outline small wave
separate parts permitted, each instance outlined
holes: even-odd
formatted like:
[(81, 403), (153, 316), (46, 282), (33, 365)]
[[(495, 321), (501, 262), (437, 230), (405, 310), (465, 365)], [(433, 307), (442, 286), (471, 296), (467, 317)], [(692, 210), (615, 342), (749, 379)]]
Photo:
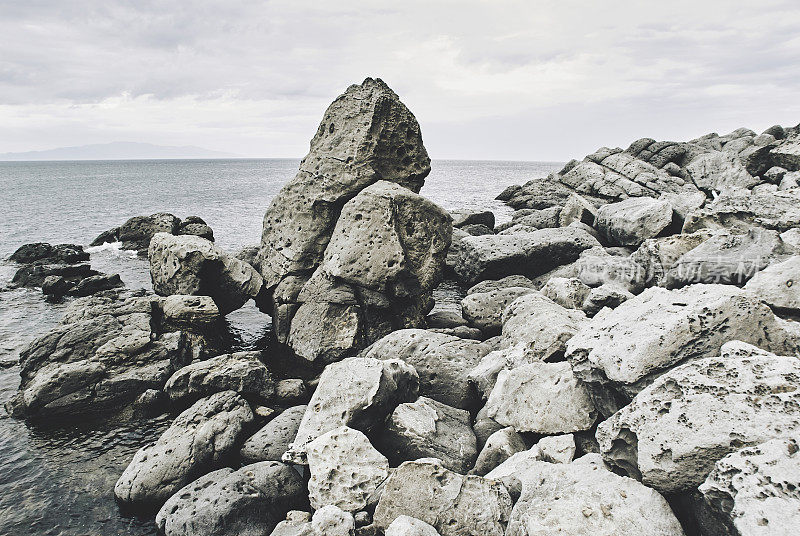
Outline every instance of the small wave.
[(122, 242), (107, 242), (100, 245), (88, 247), (83, 250), (91, 254), (103, 252), (110, 252), (115, 255), (120, 256), (125, 256), (134, 258), (137, 256), (137, 252), (133, 250), (128, 250), (122, 249)]

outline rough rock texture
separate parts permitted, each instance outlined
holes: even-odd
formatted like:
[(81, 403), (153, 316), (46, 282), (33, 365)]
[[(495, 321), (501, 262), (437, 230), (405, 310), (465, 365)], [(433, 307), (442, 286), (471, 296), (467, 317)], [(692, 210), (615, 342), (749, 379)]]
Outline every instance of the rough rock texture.
[(597, 213), (596, 228), (613, 244), (627, 246), (638, 246), (647, 239), (656, 237), (673, 222), (673, 206), (667, 201), (659, 200), (647, 197), (639, 198), (630, 198), (623, 201), (602, 206)]
[(567, 343), (567, 356), (577, 377), (589, 387), (598, 410), (605, 416), (610, 416), (666, 369), (688, 360), (717, 355), (722, 344), (735, 338), (780, 354), (792, 355), (800, 350), (798, 339), (788, 332), (768, 307), (738, 288), (728, 285), (694, 285), (679, 290), (671, 291), (654, 287), (627, 301), (612, 311), (597, 315)]
[(262, 403), (271, 399), (275, 392), (275, 382), (266, 366), (260, 360), (261, 352), (238, 352), (230, 354), (225, 354), (206, 360), (193, 363), (176, 371), (165, 384), (164, 389), (171, 400), (178, 401), (195, 399), (207, 396), (216, 392), (231, 390), (256, 403)]
[(384, 450), (394, 464), (421, 458), (438, 458), (447, 469), (463, 474), (471, 469), (477, 456), (476, 439), (471, 424), (470, 412), (451, 407), (426, 397), (420, 397), (416, 402), (400, 404), (391, 415), (382, 436)]
[(795, 251), (793, 247), (784, 244), (777, 231), (755, 228), (744, 234), (719, 233), (709, 238), (693, 249), (681, 256), (667, 273), (665, 279), (665, 287), (676, 288), (695, 283), (713, 283), (742, 285), (758, 272), (776, 260), (784, 258)]
[(368, 78), (360, 85), (352, 85), (328, 107), (295, 178), (284, 186), (272, 202), (265, 215), (261, 246), (261, 268), (267, 287), (275, 287), (286, 275), (304, 272), (310, 275), (320, 262), (342, 207), (363, 189), (380, 180), (395, 182), (418, 193), (430, 171), (430, 160), (423, 145), (419, 126), (413, 115), (383, 81)]
[(486, 210), (488, 211), (474, 212), (459, 212), (461, 211), (450, 212), (453, 219), (453, 226), (459, 228), (471, 225), (483, 225), (493, 230), (495, 226), (495, 217), (493, 212)]
[(526, 469), (523, 477), (522, 494), (513, 509), (506, 536), (527, 536), (562, 533), (571, 535), (606, 536), (649, 534), (663, 536), (683, 536), (683, 530), (666, 500), (657, 492), (632, 479), (614, 474), (605, 468), (599, 456), (591, 455), (569, 464), (554, 464), (533, 461)]
[(402, 361), (393, 359), (383, 361), (370, 358), (350, 358), (327, 366), (320, 377), (319, 383), (311, 399), (289, 450), (284, 456), (284, 461), (295, 463), (305, 463), (305, 452), (307, 444), (322, 435), (341, 426), (347, 426), (366, 433), (393, 411), (397, 404), (416, 399), (419, 386), (419, 379), (414, 368)]
[(685, 168), (689, 176), (696, 186), (705, 192), (718, 191), (733, 188), (751, 188), (760, 182), (747, 171), (736, 154), (729, 151), (713, 151), (696, 156)]
[(484, 280), (471, 287), (467, 291), (467, 295), (478, 293), (484, 293), (506, 288), (517, 287), (525, 287), (533, 289), (537, 288), (534, 282), (525, 276), (519, 275), (510, 275), (497, 280)]
[(288, 329), (288, 345), (300, 356), (309, 360), (335, 361), (350, 353), (354, 353), (395, 329), (424, 326), (426, 316), (433, 306), (432, 291), (441, 280), (451, 236), (450, 216), (441, 208), (424, 198), (394, 183), (379, 181), (363, 190), (345, 205), (334, 229), (320, 265), (293, 301), (300, 305)]
[(134, 399), (148, 389), (161, 389), (174, 370), (188, 363), (197, 349), (185, 331), (170, 331), (160, 324), (160, 299), (156, 297), (132, 297), (121, 301), (105, 295), (76, 299), (66, 309), (61, 323), (45, 335), (33, 341), (20, 353), (20, 368), (21, 382), (14, 410), (18, 414), (45, 417), (66, 413), (79, 413), (118, 408)]
[(348, 512), (343, 511), (334, 505), (328, 505), (314, 512), (311, 523), (311, 528), (313, 536), (353, 536), (355, 528), (355, 521), (352, 515)]
[(247, 402), (233, 391), (224, 391), (200, 400), (179, 415), (172, 424), (161, 436), (155, 444), (139, 449), (115, 485), (114, 494), (120, 502), (133, 504), (160, 505), (181, 488), (199, 476), (211, 470), (230, 454), (241, 434), (244, 426), (253, 420), (253, 414)]
[(146, 255), (152, 237), (157, 233), (161, 232), (175, 235), (179, 232), (181, 220), (172, 214), (166, 213), (158, 213), (147, 216), (134, 216), (118, 227), (102, 233), (92, 242), (90, 246), (97, 246), (109, 242), (121, 242), (122, 249), (136, 251), (141, 255)]
[(471, 409), (477, 401), (477, 393), (468, 378), (469, 373), (492, 348), (478, 341), (462, 339), (454, 336), (430, 332), (425, 330), (408, 329), (393, 332), (366, 349), (365, 357), (380, 359), (400, 359), (415, 368), (419, 376), (419, 394), (451, 406), (463, 409)]
[(533, 432), (547, 435), (568, 433), (588, 429), (594, 424), (597, 415), (588, 391), (574, 377), (569, 363), (531, 363), (509, 370), (504, 370), (499, 373), (496, 384), (492, 390), (487, 403), (488, 416), (502, 425), (513, 426), (516, 430)]
[(542, 294), (564, 308), (581, 309), (591, 289), (578, 278), (574, 278), (552, 277), (541, 289)]
[(726, 228), (733, 230), (738, 229), (746, 229), (752, 226), (759, 226), (782, 232), (800, 226), (800, 190), (795, 189), (777, 192), (752, 193), (750, 190), (725, 190), (712, 202), (688, 215), (683, 226), (683, 232), (688, 233), (705, 228), (713, 229)]
[(301, 421), (308, 406), (301, 405), (288, 408), (282, 412), (244, 442), (240, 452), (240, 456), (244, 463), (253, 463), (261, 461), (280, 461), (283, 455), (289, 448), (290, 443), (294, 440)]
[(33, 243), (20, 246), (8, 259), (21, 264), (76, 264), (89, 260), (89, 253), (85, 252), (82, 246), (74, 244), (62, 244), (52, 245), (48, 243)]
[(582, 251), (599, 245), (596, 239), (583, 230), (571, 227), (548, 229), (504, 235), (496, 235), (467, 237), (462, 240), (460, 256), (455, 268), (457, 274), (465, 281), (472, 283), (488, 279), (497, 279), (510, 275), (521, 275), (533, 277), (543, 274), (561, 265), (575, 261)]
[(220, 313), (218, 308), (210, 296), (172, 295), (164, 298), (161, 303), (161, 310), (163, 314), (163, 321), (170, 325), (179, 327), (192, 326), (211, 326), (220, 321)]
[(800, 440), (797, 435), (793, 437), (776, 439), (731, 453), (717, 462), (713, 470), (699, 489), (710, 509), (716, 513), (716, 517), (722, 519), (727, 533), (768, 536), (793, 534), (800, 525), (800, 480)]
[(302, 477), (289, 466), (278, 462), (261, 462), (243, 467), (235, 471), (229, 468), (219, 469), (199, 478), (181, 489), (165, 503), (156, 516), (156, 525), (161, 533), (167, 536), (261, 536), (272, 531), (290, 507), (301, 502), (304, 489)]
[(574, 222), (579, 222), (593, 227), (597, 216), (597, 210), (594, 205), (582, 197), (576, 194), (572, 194), (566, 202), (559, 214), (559, 225), (564, 228)]
[(664, 493), (670, 493), (691, 490), (703, 482), (719, 459), (739, 448), (800, 431), (800, 390), (798, 384), (800, 361), (795, 357), (783, 357), (772, 355), (755, 355), (746, 357), (710, 357), (696, 360), (666, 372), (651, 385), (637, 395), (630, 404), (599, 425), (596, 434), (604, 460), (623, 472)]
[(575, 440), (573, 434), (567, 434), (563, 435), (544, 437), (537, 444), (543, 460), (552, 463), (569, 463), (573, 460), (576, 450)]
[(509, 287), (482, 293), (473, 293), (466, 296), (462, 301), (462, 314), (470, 326), (480, 329), (484, 334), (489, 335), (499, 334), (501, 330), (503, 312), (509, 304), (522, 295), (534, 292), (530, 287)]
[(550, 180), (545, 178), (538, 178), (530, 181), (521, 186), (517, 185), (510, 186), (495, 198), (504, 202), (515, 209), (543, 209), (555, 206), (563, 206), (574, 192), (565, 185)]
[(525, 443), (521, 436), (517, 434), (513, 427), (507, 427), (493, 433), (488, 438), (480, 452), (476, 461), (472, 474), (483, 476), (492, 470), (514, 454), (527, 450)]
[(705, 230), (689, 234), (683, 234), (645, 240), (631, 256), (632, 259), (644, 269), (644, 280), (648, 286), (665, 286), (666, 276), (669, 271), (682, 256), (701, 244), (711, 236), (710, 232)]
[(334, 505), (347, 512), (355, 513), (366, 507), (368, 498), (388, 476), (389, 463), (386, 458), (372, 446), (364, 434), (345, 426), (336, 429), (324, 434), (308, 444), (306, 449), (310, 475), (308, 486), (310, 503), (315, 510), (327, 505)]
[(623, 288), (618, 287), (613, 284), (604, 284), (590, 290), (582, 306), (582, 310), (590, 317), (594, 316), (603, 309), (607, 307), (613, 309), (635, 296)]
[(252, 266), (234, 257), (228, 255), (207, 239), (191, 235), (174, 236), (166, 233), (157, 233), (151, 239), (148, 253), (150, 264), (150, 271), (154, 290), (158, 295), (167, 296), (175, 294), (212, 296), (223, 316), (239, 308), (250, 299), (259, 297), (263, 284), (261, 277)]
[(745, 285), (744, 289), (765, 302), (771, 307), (778, 310), (785, 310), (795, 313), (800, 312), (800, 256), (795, 255), (782, 262), (775, 263), (759, 272)]
[(440, 536), (434, 527), (423, 521), (405, 515), (401, 515), (396, 518), (387, 528), (385, 532), (385, 536)]
[(384, 530), (399, 516), (408, 515), (432, 525), (442, 536), (503, 536), (512, 507), (511, 498), (502, 484), (473, 475), (463, 476), (448, 470), (436, 459), (422, 459), (404, 463), (389, 477), (375, 511), (374, 521), (378, 528)]

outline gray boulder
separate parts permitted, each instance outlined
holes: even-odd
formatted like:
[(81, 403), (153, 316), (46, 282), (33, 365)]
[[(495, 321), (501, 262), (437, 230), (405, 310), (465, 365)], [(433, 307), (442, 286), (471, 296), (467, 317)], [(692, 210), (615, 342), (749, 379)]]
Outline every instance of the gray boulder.
[(253, 463), (261, 461), (280, 461), (283, 455), (289, 448), (290, 443), (294, 440), (301, 421), (308, 406), (301, 405), (288, 408), (282, 412), (244, 442), (240, 452), (240, 457), (244, 463)]
[(356, 430), (343, 426), (320, 436), (308, 444), (306, 449), (310, 475), (308, 486), (310, 505), (316, 510), (328, 505), (334, 505), (347, 512), (356, 513), (366, 508), (368, 498), (389, 475), (389, 464), (386, 458), (372, 446), (364, 434)]
[(748, 173), (737, 154), (730, 151), (726, 145), (724, 151), (713, 151), (699, 155), (686, 165), (685, 169), (691, 179), (697, 187), (706, 192), (717, 191), (733, 188), (751, 188), (761, 181)]
[(573, 278), (553, 277), (541, 289), (542, 294), (564, 308), (573, 309), (580, 309), (589, 294), (591, 289), (578, 278)]
[(396, 518), (387, 528), (385, 532), (385, 536), (440, 536), (434, 527), (425, 522), (405, 515), (401, 515)]
[(684, 534), (680, 523), (675, 516), (666, 500), (657, 492), (630, 478), (616, 475), (607, 469), (597, 455), (590, 455), (569, 464), (555, 464), (534, 461), (525, 470), (522, 480), (522, 494), (513, 509), (506, 536), (526, 536), (536, 534), (553, 534), (561, 532), (572, 535), (595, 536), (616, 536), (622, 534), (649, 534), (663, 536), (680, 536)]
[(471, 225), (483, 225), (493, 230), (495, 226), (495, 217), (493, 212), (489, 211), (472, 212), (460, 211), (451, 211), (450, 213), (453, 218), (453, 227), (460, 228)]
[(171, 295), (164, 298), (161, 302), (161, 310), (163, 314), (163, 321), (169, 325), (179, 327), (206, 326), (210, 327), (222, 320), (219, 309), (211, 297), (207, 296), (175, 295)]
[(266, 366), (260, 360), (261, 352), (238, 352), (230, 354), (225, 354), (206, 360), (193, 363), (176, 371), (165, 384), (164, 390), (172, 401), (183, 401), (201, 398), (222, 391), (234, 391), (255, 403), (263, 403), (269, 401), (275, 393), (275, 382)]
[(426, 397), (420, 397), (416, 402), (399, 404), (388, 420), (382, 438), (384, 449), (393, 464), (420, 458), (438, 458), (447, 469), (463, 474), (473, 467), (477, 454), (476, 439), (470, 424), (471, 419), (469, 412), (451, 407)]
[(672, 223), (673, 217), (673, 206), (667, 201), (659, 200), (647, 197), (637, 197), (614, 203), (605, 205), (599, 208), (597, 215), (596, 227), (611, 243), (624, 246), (638, 246), (647, 239), (656, 237)]
[(613, 284), (603, 284), (601, 286), (591, 289), (581, 307), (588, 317), (593, 317), (605, 307), (613, 309), (617, 307), (629, 299), (634, 298), (633, 294), (626, 290)]
[(783, 232), (800, 225), (800, 190), (794, 189), (785, 191), (756, 193), (748, 190), (737, 189), (724, 191), (712, 202), (688, 215), (683, 226), (683, 233), (690, 233), (704, 228), (711, 229), (727, 228), (732, 231), (745, 232), (752, 226), (758, 226)]
[(306, 464), (305, 454), (307, 445), (316, 438), (334, 429), (345, 426), (367, 433), (376, 426), (382, 424), (383, 419), (392, 412), (398, 404), (416, 399), (419, 386), (419, 379), (413, 367), (398, 359), (380, 360), (369, 358), (349, 358), (340, 362), (329, 365), (324, 370), (299, 426), (296, 437), (283, 457), (286, 462)]
[(181, 222), (179, 218), (169, 213), (158, 213), (147, 216), (136, 216), (129, 219), (119, 227), (110, 230), (100, 234), (90, 245), (96, 246), (109, 242), (121, 242), (122, 249), (136, 251), (141, 256), (146, 255), (152, 238), (156, 233), (178, 234)]
[(414, 368), (419, 376), (419, 393), (447, 405), (462, 409), (471, 409), (477, 401), (477, 394), (469, 379), (469, 373), (492, 348), (479, 341), (462, 339), (454, 336), (415, 329), (397, 330), (379, 340), (366, 350), (365, 357), (383, 360), (390, 359), (400, 359)]
[(402, 515), (408, 515), (432, 525), (442, 536), (503, 536), (512, 508), (511, 498), (501, 483), (473, 475), (463, 476), (448, 470), (437, 459), (422, 459), (404, 463), (389, 477), (375, 511), (374, 522), (379, 529), (385, 531), (393, 521)]
[(497, 279), (510, 275), (521, 275), (533, 277), (546, 273), (556, 267), (575, 261), (583, 250), (599, 245), (596, 239), (583, 230), (571, 227), (552, 229), (543, 229), (531, 232), (521, 232), (515, 234), (467, 237), (462, 240), (460, 256), (455, 268), (457, 274), (465, 281), (472, 283), (488, 279)]
[(499, 334), (501, 330), (503, 313), (507, 306), (520, 296), (536, 291), (527, 287), (509, 287), (488, 292), (468, 294), (462, 301), (462, 314), (470, 326), (480, 329), (486, 336)]
[(151, 240), (148, 253), (153, 290), (159, 295), (166, 296), (175, 294), (194, 295), (207, 295), (213, 298), (223, 316), (243, 306), (248, 300), (257, 298), (262, 289), (263, 283), (261, 277), (252, 266), (234, 257), (229, 256), (211, 242), (201, 237), (190, 235), (175, 236), (165, 233), (156, 233)]
[(527, 446), (521, 436), (517, 434), (513, 427), (507, 427), (493, 433), (489, 436), (479, 454), (475, 464), (474, 469), (469, 473), (484, 476), (496, 467), (516, 453), (527, 450)]
[(301, 503), (304, 489), (302, 477), (289, 466), (278, 462), (259, 462), (236, 470), (225, 468), (214, 471), (185, 486), (165, 502), (156, 517), (156, 525), (160, 533), (166, 536), (260, 536), (270, 533), (293, 505)]
[(665, 286), (668, 272), (682, 256), (700, 245), (713, 234), (707, 230), (703, 230), (690, 234), (682, 234), (645, 240), (633, 254), (629, 257), (644, 269), (644, 280), (647, 286)]
[(603, 416), (610, 416), (664, 371), (684, 361), (717, 355), (721, 346), (734, 338), (782, 354), (793, 354), (800, 350), (800, 342), (784, 326), (768, 307), (740, 289), (729, 285), (694, 285), (675, 291), (654, 287), (625, 302), (613, 310), (597, 315), (567, 342), (567, 356), (577, 377), (590, 389), (597, 408)]
[(718, 461), (706, 480), (699, 488), (708, 507), (715, 514), (714, 518), (723, 520), (723, 526), (719, 533), (771, 536), (777, 534), (789, 536), (800, 523), (800, 499), (796, 491), (800, 485), (800, 440), (796, 436), (772, 440), (733, 452)]
[(596, 434), (604, 460), (619, 470), (664, 493), (673, 493), (691, 490), (703, 482), (721, 457), (744, 446), (752, 445), (800, 431), (800, 392), (797, 388), (797, 379), (800, 374), (800, 362), (797, 358), (771, 355), (754, 355), (745, 357), (711, 357), (698, 359), (668, 371), (636, 396), (633, 401), (598, 426)]
[(219, 463), (232, 452), (245, 426), (253, 420), (253, 414), (247, 402), (233, 391), (224, 391), (200, 400), (179, 415), (172, 424), (161, 436), (155, 444), (139, 449), (115, 485), (114, 492), (117, 499), (123, 503), (141, 505), (161, 505), (182, 487), (207, 472), (216, 469)]
[(487, 401), (487, 415), (500, 424), (513, 427), (519, 431), (527, 431), (545, 435), (569, 433), (589, 429), (595, 422), (597, 413), (587, 390), (574, 376), (568, 362), (558, 363), (531, 363), (509, 370), (503, 370), (498, 374), (497, 381)]
[(479, 293), (484, 293), (502, 289), (515, 287), (518, 288), (530, 288), (535, 289), (537, 288), (534, 282), (525, 276), (519, 275), (510, 275), (497, 280), (484, 280), (471, 287), (467, 291), (467, 295)]
[(772, 264), (756, 274), (743, 288), (760, 299), (776, 310), (787, 311), (794, 313), (800, 312), (800, 256), (794, 255), (783, 261)]

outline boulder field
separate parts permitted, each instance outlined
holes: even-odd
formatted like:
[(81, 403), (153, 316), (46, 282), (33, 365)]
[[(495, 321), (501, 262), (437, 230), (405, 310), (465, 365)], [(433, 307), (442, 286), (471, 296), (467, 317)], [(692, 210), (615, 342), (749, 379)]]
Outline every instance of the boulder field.
[[(96, 239), (147, 252), (155, 295), (103, 288), (68, 303), (62, 323), (21, 353), (21, 386), (11, 409), (15, 416), (40, 419), (136, 409), (176, 415), (170, 428), (140, 446), (112, 490), (120, 505), (154, 515), (158, 532), (168, 536), (298, 536), (795, 535), (800, 521), (800, 201), (800, 128), (772, 127), (760, 135), (747, 129), (680, 142), (639, 139), (626, 148), (602, 148), (550, 175), (508, 188), (497, 197), (516, 210), (510, 221), (498, 224), (492, 211), (449, 213), (419, 193), (432, 166), (415, 116), (382, 80), (370, 79), (350, 87), (328, 107), (298, 172), (266, 208), (261, 243), (234, 256), (214, 243), (212, 230), (198, 217), (181, 220), (167, 213), (135, 218)], [(29, 244), (13, 255), (34, 287), (63, 278), (66, 297), (79, 293), (89, 257), (80, 246)], [(273, 342), (263, 350), (242, 351), (223, 344), (223, 317), (251, 301), (272, 318)], [(456, 307), (436, 308), (435, 291), (445, 278), (462, 293)]]

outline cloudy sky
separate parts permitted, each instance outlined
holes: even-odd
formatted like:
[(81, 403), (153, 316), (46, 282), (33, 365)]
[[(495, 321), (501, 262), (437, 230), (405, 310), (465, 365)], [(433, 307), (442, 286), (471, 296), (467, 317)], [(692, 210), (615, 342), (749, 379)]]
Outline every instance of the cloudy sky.
[(531, 1), (497, 0), (312, 1), (38, 0), (2, 0), (0, 10), (0, 153), (114, 141), (134, 141), (170, 145), (193, 145), (256, 157), (302, 157), (327, 104), (350, 84), (369, 76), (382, 77), (415, 113), (422, 126), (426, 145), (433, 158), (556, 160), (580, 157), (602, 145), (625, 146), (635, 138), (687, 139), (712, 131), (723, 133), (744, 125), (759, 131), (775, 123), (794, 125), (800, 122), (800, 4), (797, 0)]

